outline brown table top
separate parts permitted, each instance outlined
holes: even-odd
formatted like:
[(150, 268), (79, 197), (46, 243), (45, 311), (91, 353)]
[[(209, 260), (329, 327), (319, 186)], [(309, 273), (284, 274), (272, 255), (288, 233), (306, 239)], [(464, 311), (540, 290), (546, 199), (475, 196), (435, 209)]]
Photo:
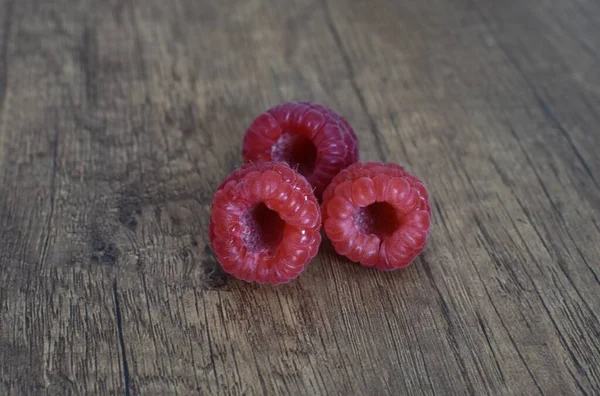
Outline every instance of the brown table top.
[[(253, 395), (382, 394), (401, 395), (592, 395), (600, 392), (600, 2), (590, 0), (493, 1), (451, 0), (294, 1), (244, 0), (78, 0), (0, 0), (0, 394)], [(309, 100), (329, 106), (347, 119), (361, 139), (361, 159), (390, 161), (404, 165), (427, 183), (432, 202), (432, 233), (424, 253), (407, 269), (389, 273), (365, 269), (336, 255), (329, 241), (322, 244), (320, 254), (294, 283), (276, 287), (247, 284), (223, 275), (208, 245), (207, 228), (211, 199), (218, 182), (241, 163), (241, 136), (254, 117), (273, 105), (289, 100)]]

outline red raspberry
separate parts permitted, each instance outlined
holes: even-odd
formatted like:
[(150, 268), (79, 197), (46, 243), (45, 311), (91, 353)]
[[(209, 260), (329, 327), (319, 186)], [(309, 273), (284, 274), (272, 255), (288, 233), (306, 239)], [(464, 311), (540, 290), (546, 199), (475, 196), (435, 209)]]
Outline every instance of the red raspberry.
[(420, 180), (407, 172), (399, 165), (374, 162), (364, 162), (351, 165), (336, 176), (323, 194), (322, 212), (324, 228), (336, 251), (340, 254), (367, 267), (373, 267), (383, 270), (392, 270), (407, 266), (424, 248), (430, 229), (430, 208), (426, 188)]
[(246, 164), (228, 176), (218, 187), (212, 202), (209, 230), (209, 236), (212, 248), (224, 271), (244, 281), (275, 284), (287, 282), (297, 277), (313, 257), (317, 254), (321, 239), (320, 233), (321, 219), (318, 203), (307, 180), (283, 162), (264, 162), (253, 164)]
[(358, 160), (358, 140), (356, 134), (350, 126), (343, 118), (324, 106), (305, 102), (299, 103), (285, 103), (272, 108), (257, 117), (246, 131), (243, 141), (243, 156), (246, 162), (277, 161), (284, 161), (304, 175), (315, 190), (315, 194), (319, 199), (323, 191), (338, 172)]

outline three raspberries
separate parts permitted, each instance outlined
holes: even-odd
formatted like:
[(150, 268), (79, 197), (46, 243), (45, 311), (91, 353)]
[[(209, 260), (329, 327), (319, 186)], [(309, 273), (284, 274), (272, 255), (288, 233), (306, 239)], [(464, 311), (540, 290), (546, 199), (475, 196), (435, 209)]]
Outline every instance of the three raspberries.
[(322, 225), (336, 252), (367, 267), (389, 270), (405, 267), (423, 250), (429, 234), (431, 214), (427, 190), (421, 181), (397, 164), (373, 162), (358, 162), (358, 140), (354, 131), (343, 118), (324, 106), (304, 102), (282, 104), (270, 109), (255, 119), (246, 132), (243, 141), (243, 156), (246, 164), (228, 176), (218, 187), (212, 202), (209, 233), (212, 249), (225, 272), (245, 281), (277, 284), (287, 282), (297, 277), (317, 253), (321, 240), (320, 229)]

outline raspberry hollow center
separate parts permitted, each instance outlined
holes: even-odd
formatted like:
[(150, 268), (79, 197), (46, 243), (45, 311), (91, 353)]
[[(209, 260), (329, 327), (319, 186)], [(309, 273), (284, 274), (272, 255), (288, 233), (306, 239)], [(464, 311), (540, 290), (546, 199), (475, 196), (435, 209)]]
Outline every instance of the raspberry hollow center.
[(244, 239), (247, 249), (254, 252), (267, 251), (273, 254), (283, 239), (283, 234), (286, 223), (281, 219), (278, 213), (270, 209), (263, 203), (259, 203), (249, 210), (244, 220), (248, 231)]
[(272, 149), (272, 159), (276, 161), (283, 161), (288, 163), (292, 168), (296, 169), (301, 174), (306, 177), (310, 176), (313, 172), (315, 167), (317, 155), (317, 148), (311, 140), (303, 136), (289, 133), (284, 133), (275, 144)]
[(383, 240), (393, 234), (400, 226), (400, 222), (396, 211), (390, 203), (382, 202), (376, 202), (366, 207), (360, 208), (354, 213), (354, 220), (356, 225), (359, 230), (366, 235), (375, 234), (379, 239)]

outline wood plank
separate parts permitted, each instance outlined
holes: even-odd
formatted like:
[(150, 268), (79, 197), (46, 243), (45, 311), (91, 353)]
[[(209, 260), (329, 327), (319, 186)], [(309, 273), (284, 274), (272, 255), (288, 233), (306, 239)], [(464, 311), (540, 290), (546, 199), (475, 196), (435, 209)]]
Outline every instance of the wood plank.
[[(106, 267), (94, 267), (87, 255), (93, 252), (90, 234), (82, 221), (95, 201), (96, 190), (77, 195), (71, 193), (82, 188), (66, 171), (68, 160), (78, 165), (69, 169), (76, 172), (82, 167), (80, 155), (84, 149), (87, 161), (93, 153), (84, 147), (74, 147), (79, 133), (73, 121), (73, 112), (77, 108), (78, 96), (72, 49), (59, 16), (63, 9), (23, 2), (3, 2), (2, 72), (0, 110), (0, 161), (2, 170), (0, 216), (3, 220), (0, 241), (1, 262), (0, 281), (1, 320), (0, 355), (1, 369), (0, 394), (55, 394), (112, 393), (123, 388), (122, 361), (119, 348), (112, 283)], [(65, 16), (72, 18), (82, 16), (71, 9)], [(78, 254), (86, 257), (85, 264), (76, 258)]]
[[(501, 372), (517, 368), (522, 374), (508, 378), (532, 376), (538, 391), (549, 394), (577, 392), (582, 388), (591, 393), (597, 391), (597, 359), (589, 359), (588, 351), (597, 349), (598, 266), (593, 264), (600, 255), (596, 244), (581, 243), (581, 238), (600, 240), (595, 226), (598, 204), (595, 182), (581, 165), (579, 154), (542, 105), (523, 74), (502, 49), (498, 47), (485, 19), (466, 4), (441, 4), (434, 9), (429, 4), (415, 3), (404, 5), (381, 1), (377, 6), (337, 7), (338, 13), (331, 16), (341, 37), (346, 37), (349, 57), (356, 65), (365, 65), (359, 87), (372, 96), (370, 110), (376, 120), (384, 120), (379, 128), (387, 138), (385, 142), (399, 161), (404, 160), (430, 183), (444, 230), (458, 237), (441, 241), (441, 246), (465, 246), (475, 268), (457, 264), (453, 271), (465, 273), (442, 291), (445, 299), (457, 295), (453, 288), (471, 286), (490, 300), (476, 309), (477, 315), (459, 315), (460, 309), (452, 308), (454, 323), (462, 324), (464, 318), (471, 318), (471, 329), (476, 327), (475, 317), (484, 310), (497, 318), (484, 317), (482, 327), (490, 320), (501, 321), (501, 344), (511, 346), (526, 370), (522, 370), (512, 357), (506, 360), (491, 355), (488, 361), (497, 361)], [(385, 73), (365, 67), (376, 58), (384, 67), (398, 63), (401, 77), (396, 81), (386, 79)], [(415, 85), (425, 94), (416, 105), (403, 103), (403, 93)], [(360, 20), (378, 20), (376, 35), (360, 34)], [(549, 342), (554, 344), (553, 351), (562, 350), (562, 359), (539, 350)], [(397, 25), (405, 27), (405, 40), (393, 39)], [(527, 293), (521, 303), (514, 306), (512, 292)], [(483, 271), (494, 266), (500, 273), (491, 277)], [(453, 279), (439, 269), (437, 279)], [(520, 311), (521, 321), (506, 321)], [(455, 226), (450, 221), (461, 219), (463, 224)], [(372, 86), (385, 86), (384, 90), (372, 90)], [(489, 334), (480, 334), (479, 338), (489, 339)], [(581, 317), (573, 321), (574, 310)], [(459, 301), (457, 305), (467, 305), (469, 301)], [(586, 133), (593, 135), (593, 124)], [(476, 368), (480, 363), (468, 361)], [(502, 83), (489, 83), (492, 78)], [(564, 379), (558, 373), (568, 373)]]

